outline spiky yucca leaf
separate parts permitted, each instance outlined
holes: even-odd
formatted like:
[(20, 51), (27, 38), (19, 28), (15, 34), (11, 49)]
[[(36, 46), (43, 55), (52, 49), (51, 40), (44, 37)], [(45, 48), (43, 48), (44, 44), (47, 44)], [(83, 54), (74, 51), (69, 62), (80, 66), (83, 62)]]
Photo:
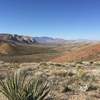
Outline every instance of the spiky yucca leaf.
[(8, 99), (9, 100), (44, 100), (44, 99), (48, 94), (50, 90), (49, 85), (48, 87), (48, 82), (45, 80), (43, 80), (39, 78), (38, 79), (34, 78), (29, 79), (27, 76), (28, 75), (24, 73), (24, 74), (20, 71), (16, 72), (11, 75), (8, 75), (7, 79), (5, 80), (0, 80), (0, 92), (2, 92)]

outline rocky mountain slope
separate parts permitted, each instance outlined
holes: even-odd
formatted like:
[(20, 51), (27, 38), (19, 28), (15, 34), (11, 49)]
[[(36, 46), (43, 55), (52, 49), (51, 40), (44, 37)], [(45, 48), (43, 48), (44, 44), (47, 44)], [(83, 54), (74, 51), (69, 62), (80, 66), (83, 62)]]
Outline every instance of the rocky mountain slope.
[(35, 39), (34, 41), (32, 37), (24, 36), (17, 35), (7, 34), (0, 34), (0, 41), (2, 42), (15, 43), (13, 44), (19, 43), (23, 43), (21, 44), (25, 43), (30, 44), (35, 43)]
[(49, 44), (53, 43), (51, 44), (55, 43), (56, 44), (63, 43), (66, 41), (62, 39), (55, 39), (57, 38), (53, 39), (55, 38), (45, 37), (33, 37), (20, 35), (13, 34), (15, 35), (10, 34), (6, 34), (0, 33), (0, 42), (7, 42), (17, 44), (15, 43), (19, 44), (17, 43), (24, 44), (36, 44), (37, 43), (42, 44), (46, 44), (51, 43)]

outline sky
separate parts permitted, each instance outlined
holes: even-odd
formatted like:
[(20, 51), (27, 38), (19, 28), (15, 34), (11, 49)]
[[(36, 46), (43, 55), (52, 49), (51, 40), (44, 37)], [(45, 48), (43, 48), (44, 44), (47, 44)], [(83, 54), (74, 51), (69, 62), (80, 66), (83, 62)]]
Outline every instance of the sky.
[(0, 0), (0, 33), (8, 33), (25, 35), (34, 36), (45, 36), (61, 38), (68, 39), (89, 39), (100, 40), (100, 0)]

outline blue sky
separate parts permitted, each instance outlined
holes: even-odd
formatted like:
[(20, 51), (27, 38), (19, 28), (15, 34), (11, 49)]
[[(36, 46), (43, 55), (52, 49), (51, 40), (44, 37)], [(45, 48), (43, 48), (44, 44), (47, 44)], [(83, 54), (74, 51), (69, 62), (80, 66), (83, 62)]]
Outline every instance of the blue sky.
[(27, 35), (34, 36), (47, 36), (63, 38), (70, 39), (100, 39), (100, 0), (0, 0), (0, 33), (10, 33)]

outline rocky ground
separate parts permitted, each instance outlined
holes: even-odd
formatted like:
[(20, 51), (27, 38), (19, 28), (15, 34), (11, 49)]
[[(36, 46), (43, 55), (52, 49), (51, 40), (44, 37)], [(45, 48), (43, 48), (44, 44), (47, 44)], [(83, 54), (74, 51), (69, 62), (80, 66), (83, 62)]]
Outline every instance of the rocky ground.
[[(81, 62), (65, 63), (63, 64), (47, 62), (35, 63), (7, 63), (0, 61), (0, 79), (4, 79), (7, 75), (7, 74), (13, 72), (11, 71), (21, 70), (26, 73), (27, 72), (29, 76), (33, 76), (32, 75), (35, 77), (40, 76), (47, 79), (49, 81), (50, 85), (51, 91), (48, 96), (48, 99), (46, 100), (100, 100), (100, 63), (99, 61), (95, 62), (89, 62), (85, 61)], [(0, 100), (6, 100), (2, 94), (0, 96)]]

